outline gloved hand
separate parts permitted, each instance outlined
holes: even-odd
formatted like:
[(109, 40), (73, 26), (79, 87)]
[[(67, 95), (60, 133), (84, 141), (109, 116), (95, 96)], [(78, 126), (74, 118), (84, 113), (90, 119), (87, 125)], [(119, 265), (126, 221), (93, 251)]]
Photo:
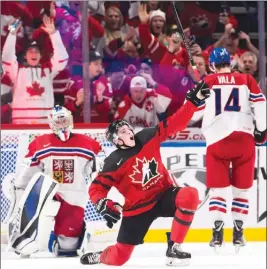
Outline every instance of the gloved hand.
[(259, 131), (255, 126), (254, 135), (254, 139), (257, 146), (259, 146), (265, 143), (267, 138), (266, 134), (266, 130), (262, 131), (263, 132)]
[(194, 88), (188, 91), (186, 95), (186, 99), (191, 102), (197, 107), (201, 105), (203, 100), (204, 100), (210, 96), (210, 89), (208, 85), (203, 81), (201, 81), (197, 83)]
[(120, 204), (112, 201), (112, 200), (105, 198), (104, 199), (100, 199), (96, 204), (96, 211), (103, 216), (103, 218), (107, 221), (107, 225), (110, 229), (111, 228), (114, 226), (112, 225), (116, 223), (120, 220), (121, 216), (121, 210), (122, 208)]

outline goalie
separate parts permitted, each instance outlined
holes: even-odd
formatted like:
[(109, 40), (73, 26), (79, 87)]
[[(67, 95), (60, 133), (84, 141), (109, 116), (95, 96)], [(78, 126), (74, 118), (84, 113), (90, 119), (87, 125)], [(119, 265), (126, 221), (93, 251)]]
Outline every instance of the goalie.
[(85, 229), (84, 220), (84, 210), (88, 201), (88, 189), (86, 183), (86, 175), (90, 180), (97, 167), (97, 160), (96, 156), (101, 149), (100, 143), (85, 135), (72, 132), (73, 122), (71, 113), (65, 108), (57, 105), (49, 114), (49, 125), (53, 132), (52, 134), (46, 134), (36, 137), (29, 145), (28, 152), (25, 157), (24, 164), (19, 176), (15, 179), (14, 183), (9, 190), (14, 193), (13, 198), (14, 209), (9, 220), (9, 246), (15, 250), (17, 254), (28, 255), (47, 248), (58, 256), (62, 255), (67, 256), (76, 256), (79, 248), (83, 239)]

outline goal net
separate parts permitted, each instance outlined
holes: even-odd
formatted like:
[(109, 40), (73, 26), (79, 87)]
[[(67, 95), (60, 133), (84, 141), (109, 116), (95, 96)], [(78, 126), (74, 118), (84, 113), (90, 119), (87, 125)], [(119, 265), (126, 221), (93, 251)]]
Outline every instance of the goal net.
[[(28, 130), (22, 129), (15, 129), (13, 130), (9, 129), (1, 130), (1, 225), (1, 244), (5, 244), (7, 231), (6, 227), (3, 222), (8, 212), (10, 205), (10, 200), (5, 196), (3, 192), (2, 183), (5, 177), (10, 177), (14, 179), (19, 173), (22, 161), (26, 153), (29, 144), (36, 136), (51, 132), (49, 128), (39, 130), (41, 129), (36, 130), (32, 129)], [(89, 136), (95, 139), (102, 145), (103, 151), (100, 156), (103, 158), (109, 154), (110, 152), (114, 150), (114, 146), (109, 142), (105, 139), (105, 128), (93, 129), (87, 127), (87, 129), (75, 129), (74, 132), (84, 134)], [(102, 220), (101, 216), (97, 213), (93, 204), (89, 201), (88, 201), (85, 212), (85, 222), (97, 222)], [(115, 195), (115, 201), (118, 196), (118, 191)]]

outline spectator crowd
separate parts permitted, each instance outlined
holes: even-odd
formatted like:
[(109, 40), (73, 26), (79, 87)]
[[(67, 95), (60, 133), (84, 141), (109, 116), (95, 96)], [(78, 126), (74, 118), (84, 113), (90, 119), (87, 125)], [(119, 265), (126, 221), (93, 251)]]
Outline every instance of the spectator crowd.
[[(82, 17), (82, 1), (1, 1), (1, 41), (2, 63), (1, 88), (1, 123), (29, 124), (47, 123), (47, 113), (56, 104), (63, 105), (72, 112), (76, 123), (83, 122), (85, 90), (83, 86), (83, 42), (82, 23), (88, 23), (88, 45), (89, 65), (87, 70), (89, 79), (91, 118), (91, 123), (105, 123), (121, 118), (128, 120), (134, 127), (144, 127), (153, 126), (173, 113), (183, 104), (186, 93), (196, 82), (183, 41), (176, 23), (172, 7), (168, 1), (88, 1), (88, 18)], [(231, 68), (237, 72), (248, 73), (257, 78), (257, 70), (259, 53), (257, 48), (253, 45), (248, 34), (242, 28), (236, 17), (230, 11), (229, 5), (223, 3), (214, 11), (206, 7), (205, 2), (181, 1), (176, 3), (191, 52), (201, 78), (211, 73), (208, 63), (209, 52), (215, 47), (224, 47), (231, 53)], [(212, 35), (215, 31), (221, 33), (219, 40), (214, 40)], [(9, 31), (10, 27), (15, 26), (15, 31)]]

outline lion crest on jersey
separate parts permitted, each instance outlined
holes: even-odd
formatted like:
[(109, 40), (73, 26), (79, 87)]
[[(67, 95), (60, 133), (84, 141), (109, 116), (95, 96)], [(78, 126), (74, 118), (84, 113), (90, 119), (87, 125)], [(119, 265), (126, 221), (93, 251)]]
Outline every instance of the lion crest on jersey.
[(157, 179), (160, 175), (158, 172), (158, 164), (155, 159), (155, 158), (150, 159), (152, 160), (146, 160), (146, 158), (143, 158), (143, 160), (136, 158), (136, 163), (137, 164), (133, 165), (133, 173), (129, 176), (132, 178), (132, 182), (135, 183), (142, 184), (142, 187), (144, 187), (148, 185), (151, 181)]
[(53, 162), (53, 179), (60, 183), (66, 183), (70, 184), (74, 182), (74, 160), (72, 159), (54, 159)]

